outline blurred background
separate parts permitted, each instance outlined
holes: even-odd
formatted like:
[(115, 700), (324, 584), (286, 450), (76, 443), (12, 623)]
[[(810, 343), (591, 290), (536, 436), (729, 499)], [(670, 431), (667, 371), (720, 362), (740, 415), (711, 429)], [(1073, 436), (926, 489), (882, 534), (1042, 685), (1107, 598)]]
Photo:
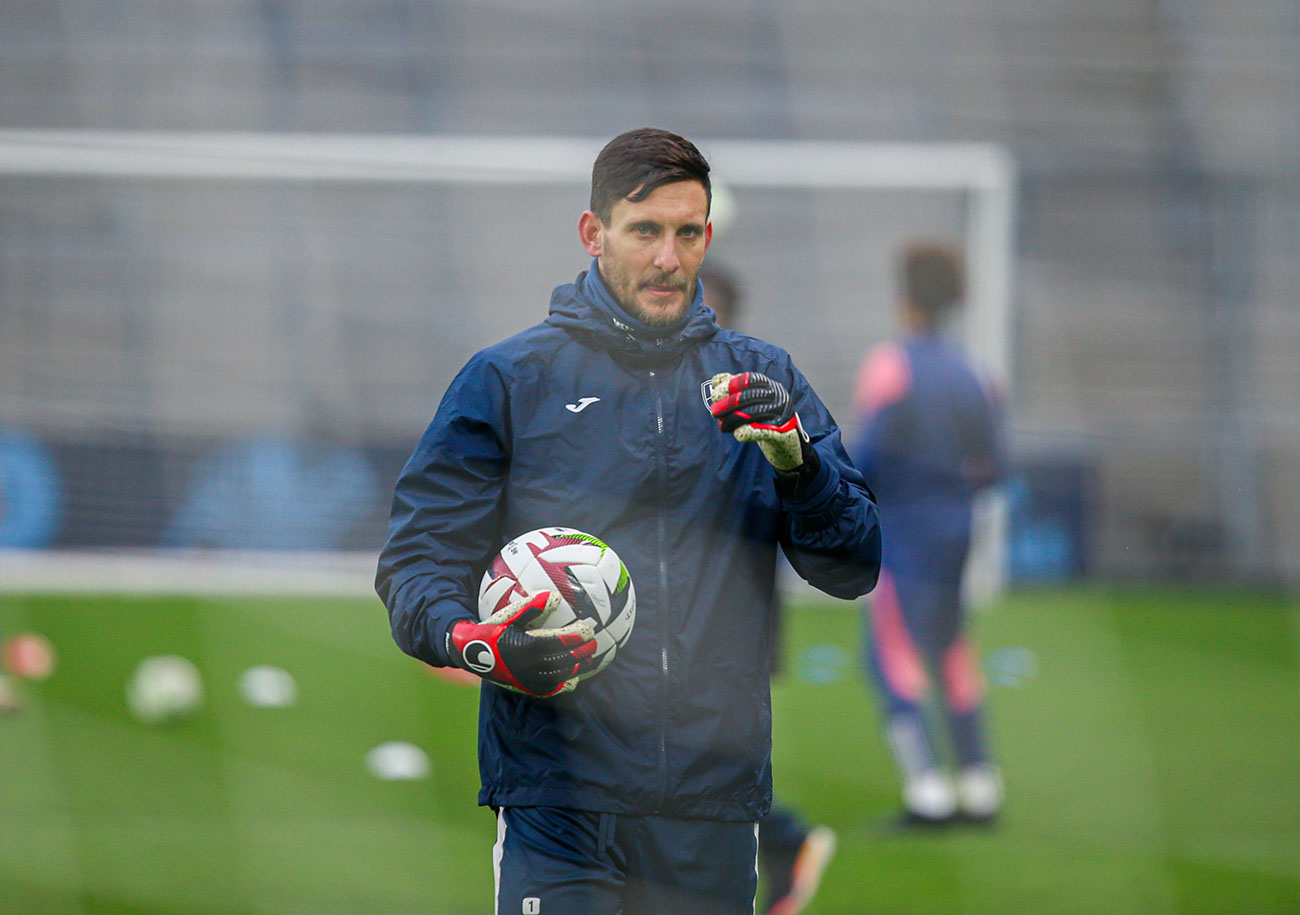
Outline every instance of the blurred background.
[[(550, 289), (588, 266), (575, 234), (592, 157), (609, 136), (646, 124), (685, 134), (713, 158), (724, 204), (711, 256), (744, 277), (746, 331), (787, 346), (851, 438), (853, 375), (864, 350), (895, 331), (893, 259), (901, 242), (923, 235), (966, 245), (976, 285), (961, 333), (1006, 389), (1013, 471), (999, 492), (983, 571), (1006, 588), (987, 617), (995, 686), (1021, 690), (1003, 701), (1006, 743), (1027, 749), (1041, 730), (1119, 658), (1131, 693), (1112, 695), (1133, 765), (1115, 776), (1151, 803), (1098, 823), (1066, 773), (1038, 785), (1038, 830), (1003, 855), (1051, 844), (1055, 823), (1088, 821), (1088, 839), (1058, 835), (1062, 869), (1077, 848), (1145, 849), (1190, 834), (1172, 862), (1114, 868), (1113, 894), (1072, 901), (1029, 864), (995, 887), (971, 888), (985, 852), (961, 839), (883, 854), (901, 872), (949, 875), (933, 906), (900, 890), (889, 911), (1292, 911), (1300, 908), (1300, 813), (1294, 802), (1299, 619), (1290, 595), (1300, 578), (1300, 9), (1292, 0), (979, 0), (975, 2), (514, 2), (9, 0), (0, 9), (0, 549), (0, 635), (39, 630), (60, 656), (56, 674), (26, 678), (26, 718), (0, 723), (0, 879), (24, 887), (15, 911), (416, 911), (416, 899), (385, 894), (386, 864), (328, 904), (317, 891), (338, 869), (302, 867), (301, 883), (248, 863), (244, 847), (285, 851), (283, 834), (247, 838), (252, 809), (301, 775), (323, 807), (328, 776), (243, 729), (238, 690), (211, 679), (269, 655), (254, 638), (226, 650), (220, 620), (232, 616), (273, 642), (321, 617), (326, 632), (302, 639), (307, 669), (355, 661), (383, 686), (339, 720), (384, 721), (426, 748), (448, 701), (470, 710), (454, 744), (472, 744), (472, 693), (424, 678), (387, 644), (382, 607), (365, 599), (395, 477), (453, 375), (473, 351), (543, 319)], [(106, 824), (141, 804), (137, 786), (93, 784), (82, 741), (121, 740), (123, 768), (150, 751), (229, 789), (222, 801), (179, 787), (138, 826), (151, 855), (190, 817), (216, 817), (218, 844), (241, 878), (215, 864), (176, 889), (176, 867), (155, 866), (136, 884), (96, 847), (114, 845)], [(853, 663), (832, 652), (833, 686), (821, 672), (777, 691), (790, 708), (841, 688), (850, 750), (876, 760), (836, 782), (777, 739), (792, 795), (822, 812), (887, 806), (894, 788)], [(457, 848), (472, 799), (472, 761), (454, 755), (458, 776), (400, 804), (358, 787), (363, 816), (317, 810), (311, 830), (352, 823), (349, 839), (302, 855), (332, 863), (400, 819), (402, 841)], [(120, 709), (122, 684), (145, 652), (206, 656), (210, 712), (160, 744)], [(1264, 742), (1273, 754), (1244, 762), (1229, 753), (1198, 776), (1174, 771), (1205, 744), (1170, 739), (1169, 711), (1210, 679), (1220, 691), (1186, 723), (1228, 746)], [(828, 643), (816, 626), (823, 604), (797, 605), (792, 650), (856, 647), (851, 621)], [(202, 596), (265, 588), (331, 595), (318, 612)], [(1163, 819), (1161, 803), (1213, 795), (1221, 784), (1244, 785), (1211, 820)], [(1052, 667), (1048, 645), (1077, 649), (1070, 632), (1087, 632), (1113, 651)], [(181, 603), (59, 597), (77, 591), (187, 591)], [(204, 564), (195, 554), (287, 554), (258, 569)], [(847, 879), (820, 911), (874, 911)], [(298, 721), (303, 742), (333, 734), (326, 716)], [(355, 701), (334, 677), (321, 681), (338, 709)], [(1193, 678), (1163, 706), (1151, 699), (1180, 675)], [(234, 889), (225, 903), (203, 903), (217, 882)], [(1213, 835), (1231, 848), (1198, 858)]]
[[(0, 16), (0, 125), (63, 130), (606, 138), (632, 126), (659, 125), (698, 139), (993, 143), (1016, 164), (1014, 279), (1009, 288), (1011, 438), (1023, 469), (1017, 524), (1059, 529), (1061, 555), (1020, 555), (1015, 572), (1296, 582), (1300, 570), (1300, 404), (1297, 399), (1300, 215), (1297, 14), (1290, 2), (1105, 2), (928, 4), (902, 12), (872, 3), (614, 5), (369, 2), (345, 3), (8, 3)], [(586, 198), (582, 181), (511, 184), (149, 178), (43, 174), (0, 174), (0, 412), (8, 464), (40, 462), (43, 499), (7, 495), (2, 542), (20, 546), (286, 545), (373, 549), (381, 540), (385, 487), (468, 352), (541, 319), (550, 288), (586, 267), (573, 227)], [(853, 366), (864, 348), (892, 328), (892, 254), (899, 239), (920, 233), (967, 239), (968, 206), (960, 194), (791, 188), (736, 188), (735, 214), (713, 254), (745, 275), (751, 331), (787, 344), (847, 428)], [(215, 468), (262, 467), (268, 490), (306, 484), (328, 501), (302, 530), (272, 531), (200, 504)], [(365, 460), (297, 467), (332, 442), (361, 449)]]

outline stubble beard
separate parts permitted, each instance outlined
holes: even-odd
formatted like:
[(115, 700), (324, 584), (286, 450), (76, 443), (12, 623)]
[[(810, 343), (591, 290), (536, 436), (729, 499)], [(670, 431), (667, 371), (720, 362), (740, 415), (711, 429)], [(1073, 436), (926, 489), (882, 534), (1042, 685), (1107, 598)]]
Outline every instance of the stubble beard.
[[(678, 323), (689, 308), (694, 296), (695, 280), (678, 279), (671, 276), (659, 276), (639, 281), (616, 269), (609, 275), (602, 275), (607, 287), (620, 306), (630, 315), (652, 327), (666, 327)], [(647, 285), (672, 285), (682, 290), (683, 296), (679, 305), (671, 310), (648, 310), (642, 307), (637, 300), (637, 294)]]

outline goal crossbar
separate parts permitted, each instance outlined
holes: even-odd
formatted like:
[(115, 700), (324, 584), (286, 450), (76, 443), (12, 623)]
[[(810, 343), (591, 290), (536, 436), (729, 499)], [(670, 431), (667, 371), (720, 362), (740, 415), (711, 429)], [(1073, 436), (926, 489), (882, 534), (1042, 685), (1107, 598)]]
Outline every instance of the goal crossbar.
[[(593, 138), (541, 136), (521, 137), (209, 132), (153, 132), (90, 130), (0, 129), (0, 173), (57, 176), (413, 183), (584, 183), (590, 179), (590, 164), (605, 141)], [(990, 143), (885, 143), (837, 141), (702, 140), (715, 172), (731, 186), (942, 189), (1005, 192), (1014, 184), (1014, 165), (1004, 148)]]

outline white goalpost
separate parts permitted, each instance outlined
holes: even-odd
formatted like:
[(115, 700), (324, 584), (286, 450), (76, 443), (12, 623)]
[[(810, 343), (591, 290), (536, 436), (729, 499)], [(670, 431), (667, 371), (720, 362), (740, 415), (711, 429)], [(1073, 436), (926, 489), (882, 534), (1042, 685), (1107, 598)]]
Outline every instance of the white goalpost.
[[(591, 164), (606, 138), (541, 136), (499, 137), (0, 129), (0, 182), (82, 180), (174, 186), (268, 187), (307, 186), (314, 188), (449, 188), (465, 194), (551, 188), (583, 191), (589, 182)], [(945, 144), (707, 139), (695, 140), (712, 164), (715, 179), (734, 195), (743, 211), (747, 194), (809, 193), (856, 200), (859, 193), (939, 195), (959, 201), (960, 219), (952, 221), (966, 250), (969, 277), (967, 306), (961, 332), (975, 359), (1003, 381), (1012, 378), (1011, 316), (1016, 178), (1014, 163), (1002, 146), (974, 143)], [(233, 553), (150, 550), (0, 552), (0, 590), (225, 590), (369, 593), (370, 555), (320, 555), (320, 574), (313, 574), (311, 555)], [(970, 579), (971, 595), (979, 602), (1002, 588), (1005, 510), (996, 499), (981, 505)], [(547, 280), (563, 281), (568, 265)], [(4, 417), (5, 391), (0, 390), (0, 417)], [(195, 573), (203, 562), (214, 574)]]

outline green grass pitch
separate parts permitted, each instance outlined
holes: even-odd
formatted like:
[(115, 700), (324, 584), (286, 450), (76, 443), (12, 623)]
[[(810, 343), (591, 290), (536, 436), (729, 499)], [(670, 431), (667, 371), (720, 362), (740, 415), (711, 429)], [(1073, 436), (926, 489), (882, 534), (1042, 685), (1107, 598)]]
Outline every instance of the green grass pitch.
[[(45, 682), (19, 684), (28, 708), (0, 721), (0, 913), (490, 913), (492, 815), (474, 806), (476, 689), (438, 680), (393, 647), (377, 600), (1, 596), (0, 595), (0, 632), (42, 632), (58, 649), (59, 669)], [(874, 827), (895, 808), (897, 789), (859, 666), (859, 614), (830, 603), (798, 605), (789, 612), (786, 671), (774, 684), (777, 797), (839, 832), (839, 850), (810, 913), (1279, 913), (1300, 911), (1300, 609), (1284, 598), (1252, 594), (1095, 589), (1016, 591), (976, 619), (990, 684), (991, 727), (1008, 783), (1007, 813), (997, 829), (883, 838)], [(208, 692), (205, 709), (189, 722), (155, 729), (132, 720), (124, 704), (124, 683), (138, 660), (155, 653), (182, 653), (200, 665)], [(433, 774), (424, 781), (380, 782), (363, 765), (366, 751), (390, 739), (413, 742), (430, 754)], [(239, 672), (258, 664), (277, 664), (296, 676), (300, 701), (286, 709), (251, 708), (238, 695)]]

